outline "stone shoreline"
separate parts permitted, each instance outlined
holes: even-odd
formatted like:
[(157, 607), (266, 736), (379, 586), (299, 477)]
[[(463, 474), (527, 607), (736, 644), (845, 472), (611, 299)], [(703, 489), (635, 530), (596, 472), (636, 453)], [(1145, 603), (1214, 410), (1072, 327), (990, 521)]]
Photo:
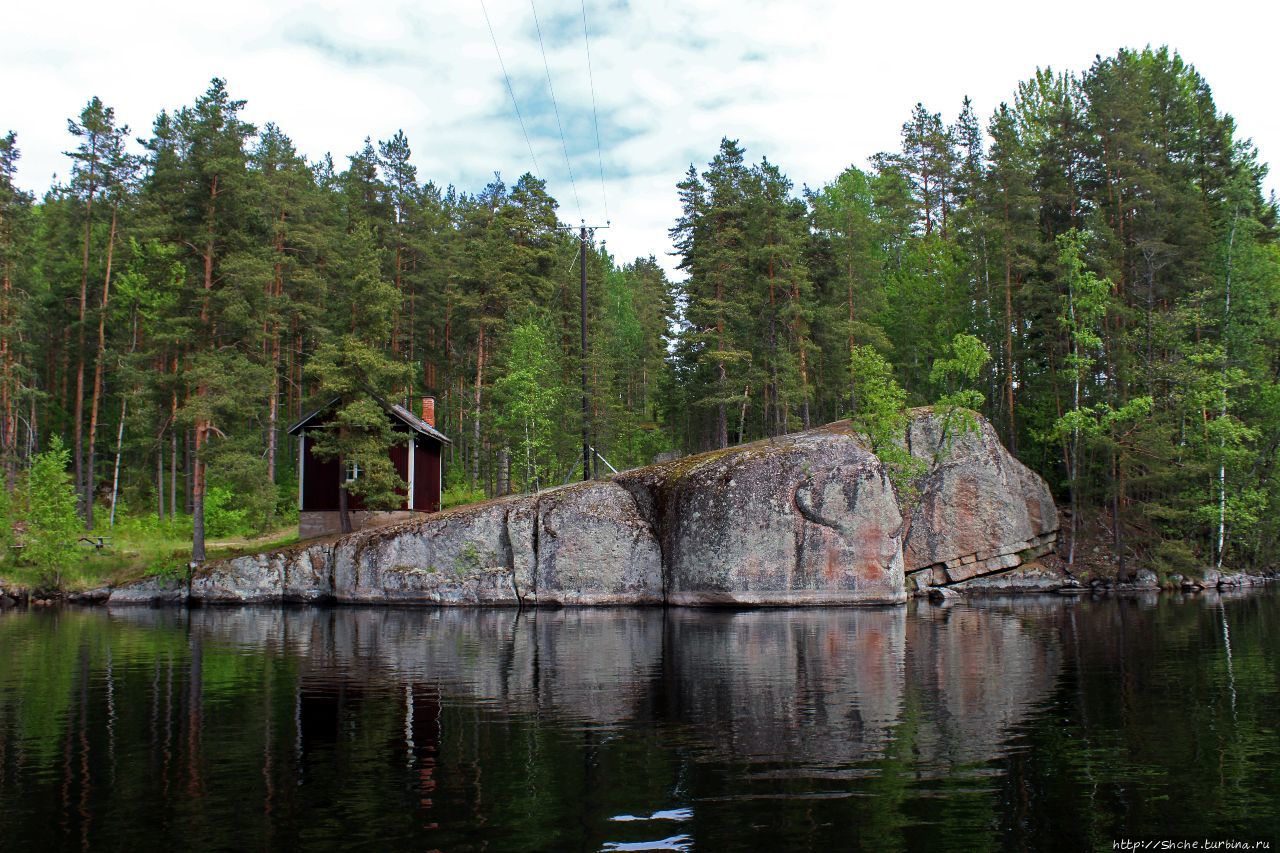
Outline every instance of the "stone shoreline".
[[(109, 591), (110, 604), (226, 604), (283, 602), (466, 605), (605, 605), (762, 606), (898, 604), (914, 593), (936, 587), (1008, 586), (996, 578), (1050, 551), (1057, 536), (1058, 514), (1046, 483), (1007, 453), (989, 423), (976, 415), (976, 428), (966, 431), (926, 407), (912, 412), (906, 447), (928, 467), (906, 502), (900, 500), (883, 465), (846, 422), (625, 472), (614, 478), (499, 499), (318, 543), (209, 563), (183, 585), (151, 579)], [(1043, 590), (1049, 580), (1037, 574), (1033, 588)]]

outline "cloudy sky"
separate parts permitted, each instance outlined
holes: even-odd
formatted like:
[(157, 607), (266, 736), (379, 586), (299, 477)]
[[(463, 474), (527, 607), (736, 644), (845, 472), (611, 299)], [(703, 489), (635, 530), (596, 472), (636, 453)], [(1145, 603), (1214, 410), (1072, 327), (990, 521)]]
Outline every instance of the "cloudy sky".
[[(8, 9), (0, 36), (0, 131), (16, 130), (23, 153), (19, 183), (38, 192), (67, 172), (65, 122), (96, 94), (141, 136), (161, 109), (190, 104), (216, 75), (226, 78), (233, 96), (247, 100), (246, 118), (258, 124), (274, 121), (313, 159), (330, 151), (341, 166), (367, 135), (382, 140), (403, 128), (422, 177), (476, 191), (497, 171), (509, 180), (534, 169), (548, 181), (566, 222), (614, 223), (602, 236), (621, 259), (654, 254), (670, 269), (668, 229), (678, 212), (674, 186), (690, 163), (705, 164), (725, 135), (740, 139), (752, 161), (766, 154), (799, 185), (820, 185), (848, 166), (897, 145), (900, 126), (917, 100), (951, 120), (968, 94), (983, 119), (1039, 66), (1078, 70), (1122, 46), (1171, 45), (1207, 77), (1218, 103), (1258, 145), (1264, 162), (1280, 156), (1280, 110), (1276, 110), (1270, 57), (1275, 31), (1258, 4), (1078, 0), (1069, 4), (784, 2), (748, 0), (587, 0), (585, 4), (601, 148), (598, 152), (580, 0), (535, 0), (560, 118), (557, 124), (530, 0), (366, 0), (362, 3), (226, 0), (215, 3), (43, 2)], [(485, 19), (485, 7), (531, 141), (522, 134)]]

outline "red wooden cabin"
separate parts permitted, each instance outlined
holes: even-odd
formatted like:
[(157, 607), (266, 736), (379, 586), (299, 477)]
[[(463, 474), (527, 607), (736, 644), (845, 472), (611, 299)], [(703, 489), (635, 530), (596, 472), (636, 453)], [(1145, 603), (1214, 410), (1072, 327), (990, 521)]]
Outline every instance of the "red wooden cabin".
[[(440, 508), (442, 481), (442, 447), (451, 440), (434, 427), (434, 398), (423, 397), (420, 418), (403, 407), (374, 397), (386, 412), (395, 431), (410, 436), (406, 442), (393, 445), (387, 450), (399, 477), (406, 482), (401, 507), (392, 511), (367, 511), (357, 496), (349, 494), (348, 504), (354, 530), (411, 518), (414, 514), (437, 512)], [(344, 480), (352, 480), (361, 476), (357, 465), (349, 464), (341, 471), (337, 459), (321, 460), (314, 455), (308, 433), (329, 428), (329, 419), (339, 399), (335, 398), (288, 428), (288, 433), (298, 438), (299, 470), (299, 536), (303, 539), (340, 532), (339, 491)]]

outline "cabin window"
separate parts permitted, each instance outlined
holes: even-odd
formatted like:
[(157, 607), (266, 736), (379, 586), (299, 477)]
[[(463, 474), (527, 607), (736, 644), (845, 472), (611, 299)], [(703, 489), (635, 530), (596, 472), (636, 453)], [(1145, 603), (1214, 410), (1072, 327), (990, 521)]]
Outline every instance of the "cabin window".
[(360, 478), (362, 470), (356, 461), (347, 461), (346, 465), (345, 480), (347, 482), (352, 482)]

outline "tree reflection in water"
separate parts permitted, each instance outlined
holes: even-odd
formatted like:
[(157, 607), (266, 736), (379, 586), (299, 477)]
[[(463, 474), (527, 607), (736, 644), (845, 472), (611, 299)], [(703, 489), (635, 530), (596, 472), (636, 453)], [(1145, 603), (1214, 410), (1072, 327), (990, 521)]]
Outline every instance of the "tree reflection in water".
[(1179, 831), (1270, 838), (1277, 824), (1276, 645), (1277, 596), (1067, 601), (1049, 597), (909, 608), (710, 611), (645, 609), (481, 610), (274, 609), (116, 610), (5, 613), (0, 624), (0, 805), (8, 837), (18, 847), (351, 849), (749, 849), (772, 843), (800, 848), (1024, 847), (1095, 846), (1115, 837)]

